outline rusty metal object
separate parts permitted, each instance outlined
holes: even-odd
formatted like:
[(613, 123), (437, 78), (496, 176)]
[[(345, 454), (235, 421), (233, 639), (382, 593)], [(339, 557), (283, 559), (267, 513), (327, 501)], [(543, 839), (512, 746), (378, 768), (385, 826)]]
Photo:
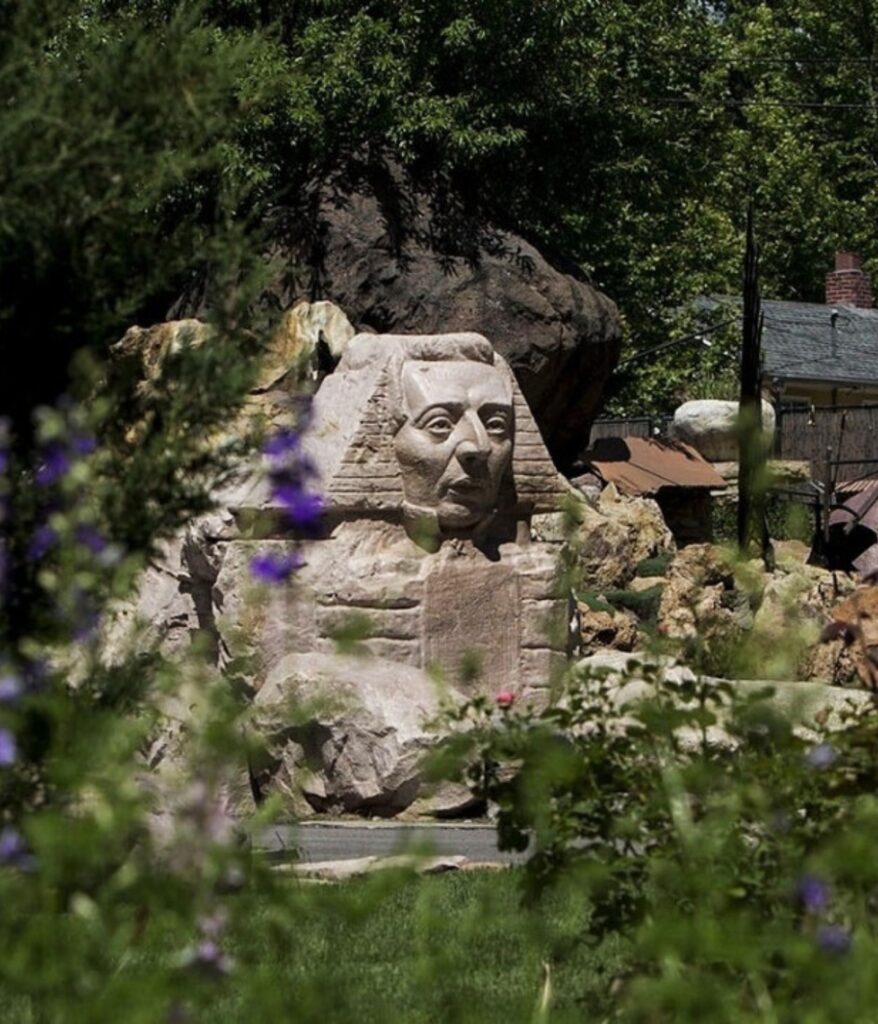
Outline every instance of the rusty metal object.
[(599, 439), (585, 454), (583, 460), (607, 483), (612, 482), (622, 494), (635, 496), (654, 495), (664, 488), (693, 488), (715, 490), (725, 489), (728, 483), (693, 447), (680, 442), (670, 442), (636, 437)]

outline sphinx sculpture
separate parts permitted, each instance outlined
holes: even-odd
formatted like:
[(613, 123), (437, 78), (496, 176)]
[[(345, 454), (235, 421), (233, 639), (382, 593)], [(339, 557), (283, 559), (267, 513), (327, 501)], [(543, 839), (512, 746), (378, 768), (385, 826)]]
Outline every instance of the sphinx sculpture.
[[(335, 372), (325, 379), (316, 395), (305, 447), (318, 472), (327, 505), (326, 536), (305, 546), (306, 563), (297, 574), (293, 595), (262, 615), (258, 648), (266, 678), (277, 659), (291, 653), (330, 653), (353, 614), (369, 620), (363, 648), (378, 657), (409, 666), (438, 669), (449, 684), (470, 692), (512, 690), (522, 696), (545, 697), (553, 670), (566, 662), (568, 608), (566, 597), (558, 594), (557, 549), (531, 540), (530, 521), (533, 514), (557, 511), (566, 487), (552, 463), (509, 367), (482, 335), (464, 333), (427, 336), (360, 335), (353, 339)], [(269, 490), (264, 481), (237, 498), (238, 513), (264, 514), (273, 508)], [(242, 571), (243, 558), (225, 556), (216, 586), (219, 593), (238, 591), (229, 576)], [(242, 612), (232, 604), (220, 610), (219, 619), (229, 622)], [(282, 532), (271, 542), (284, 549)]]
[[(373, 814), (469, 813), (473, 796), (463, 787), (424, 787), (420, 759), (436, 738), (425, 724), (437, 715), (440, 700), (511, 692), (523, 702), (545, 703), (555, 671), (567, 664), (569, 605), (559, 578), (560, 546), (532, 539), (532, 517), (556, 512), (569, 487), (554, 468), (526, 402), (507, 364), (480, 334), (461, 333), (425, 336), (358, 335), (349, 341), (336, 369), (319, 384), (300, 454), (313, 465), (326, 508), (321, 536), (304, 541), (293, 536), (264, 470), (247, 460), (236, 478), (216, 497), (218, 510), (193, 522), (145, 573), (137, 600), (120, 614), (108, 647), (124, 650), (129, 628), (146, 622), (167, 656), (181, 656), (196, 636), (216, 668), (253, 696), (249, 725), (264, 738), (265, 764), (250, 764), (233, 788), (233, 805), (246, 814), (256, 791), (280, 793), (295, 813), (342, 811)], [(249, 567), (255, 555), (275, 554), (286, 560), (295, 551), (303, 560), (288, 586), (256, 587)], [(258, 391), (257, 414), (282, 427), (291, 401), (282, 375)], [(157, 747), (168, 770), (185, 753), (185, 708)], [(339, 639), (361, 636), (352, 653)]]

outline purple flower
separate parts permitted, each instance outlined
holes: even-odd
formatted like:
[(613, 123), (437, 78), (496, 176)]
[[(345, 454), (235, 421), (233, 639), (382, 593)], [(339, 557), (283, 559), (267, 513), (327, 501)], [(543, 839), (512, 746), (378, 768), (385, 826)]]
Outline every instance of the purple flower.
[(263, 449), (264, 455), (271, 459), (283, 459), (297, 450), (301, 442), (301, 438), (298, 432), (292, 429), (281, 429), (269, 437), (265, 443)]
[(6, 826), (0, 833), (0, 865), (12, 866), (24, 871), (32, 870), (34, 863), (34, 859), (30, 852), (24, 839), (18, 831), (11, 826)]
[(0, 474), (4, 474), (8, 471), (9, 461), (8, 453), (4, 449), (0, 448)]
[(805, 761), (808, 766), (815, 769), (822, 770), (827, 768), (834, 764), (838, 758), (838, 752), (831, 744), (825, 743), (821, 743), (811, 748), (805, 755)]
[(323, 500), (319, 495), (307, 492), (298, 484), (285, 483), (275, 487), (274, 496), (283, 507), (292, 525), (302, 529), (313, 529), (318, 525), (324, 510)]
[(14, 735), (7, 729), (0, 727), (0, 767), (8, 767), (14, 764), (17, 758), (17, 747)]
[(29, 659), (23, 667), (23, 673), (26, 685), (25, 687), (28, 692), (37, 693), (43, 689), (47, 677), (48, 671), (46, 663), (40, 660), (34, 659)]
[(20, 678), (12, 673), (0, 676), (0, 704), (8, 704), (12, 703), (20, 697), (23, 691), (23, 686)]
[(96, 450), (97, 446), (96, 440), (93, 436), (86, 434), (80, 434), (73, 437), (71, 441), (71, 447), (73, 452), (78, 456), (86, 456), (91, 454)]
[(816, 913), (826, 909), (829, 902), (829, 886), (815, 875), (806, 874), (801, 876), (796, 885), (795, 892), (797, 898), (807, 912)]
[(234, 966), (233, 960), (211, 939), (204, 939), (184, 955), (184, 965), (212, 976), (221, 977), (229, 974)]
[(250, 563), (250, 570), (252, 575), (261, 582), (272, 584), (277, 584), (286, 581), (295, 570), (301, 567), (303, 561), (299, 552), (293, 552), (283, 555), (271, 552), (264, 552), (253, 557)]
[(816, 931), (816, 941), (822, 951), (830, 955), (842, 955), (848, 952), (851, 946), (852, 940), (850, 932), (842, 926), (836, 925), (823, 925)]
[(84, 524), (76, 527), (74, 533), (76, 540), (92, 554), (99, 555), (107, 548), (107, 542), (97, 529), (93, 526), (88, 524)]
[(220, 907), (211, 914), (200, 917), (198, 921), (198, 926), (199, 930), (205, 938), (212, 939), (216, 939), (225, 928), (228, 922), (228, 916), (223, 907)]
[(43, 452), (43, 461), (36, 473), (36, 483), (41, 486), (47, 487), (57, 482), (65, 476), (70, 467), (71, 463), (68, 453), (59, 442), (53, 442), (46, 446)]
[(35, 531), (27, 550), (28, 558), (32, 561), (39, 561), (45, 556), (58, 541), (58, 535), (55, 529), (47, 524), (43, 524)]

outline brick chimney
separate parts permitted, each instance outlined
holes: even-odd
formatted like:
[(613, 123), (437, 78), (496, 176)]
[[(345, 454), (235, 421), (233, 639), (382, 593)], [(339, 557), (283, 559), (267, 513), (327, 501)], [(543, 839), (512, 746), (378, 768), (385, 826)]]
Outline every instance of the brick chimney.
[(849, 252), (837, 252), (835, 256), (835, 269), (827, 274), (825, 281), (826, 305), (845, 305), (863, 308), (872, 308), (874, 303), (870, 279), (863, 271), (861, 258), (858, 254)]

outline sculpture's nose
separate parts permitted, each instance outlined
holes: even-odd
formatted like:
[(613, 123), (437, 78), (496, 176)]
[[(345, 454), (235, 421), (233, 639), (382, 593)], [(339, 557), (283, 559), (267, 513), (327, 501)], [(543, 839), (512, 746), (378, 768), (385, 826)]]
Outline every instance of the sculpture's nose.
[(456, 455), (459, 462), (468, 473), (473, 474), (484, 468), (487, 462), (490, 451), (490, 440), (483, 424), (477, 415), (470, 413), (464, 417), (465, 434), (457, 446)]

